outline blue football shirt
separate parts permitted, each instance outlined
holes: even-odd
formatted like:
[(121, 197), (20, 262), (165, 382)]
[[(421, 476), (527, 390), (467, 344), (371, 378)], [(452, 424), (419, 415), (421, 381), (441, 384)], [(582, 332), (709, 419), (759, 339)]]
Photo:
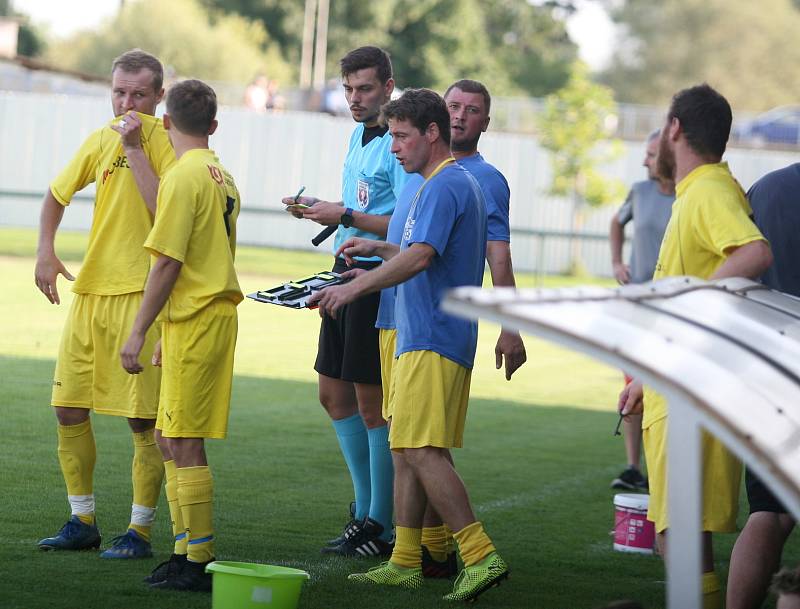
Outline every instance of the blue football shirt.
[(484, 159), (480, 153), (475, 154), (458, 160), (457, 162), (474, 176), (479, 185), (485, 200), (487, 213), (487, 240), (492, 241), (501, 241), (510, 242), (510, 228), (509, 213), (510, 191), (508, 184), (502, 173)]
[[(386, 241), (397, 245), (401, 244), (402, 237), (406, 219), (410, 210), (412, 202), (417, 192), (424, 182), (424, 178), (418, 173), (410, 174), (406, 185), (397, 200), (396, 206), (389, 223)], [(395, 308), (396, 286), (392, 286), (381, 291), (380, 304), (377, 317), (376, 327), (380, 329), (395, 329)]]
[(397, 286), (395, 308), (397, 332), (397, 356), (409, 351), (428, 350), (433, 351), (467, 368), (472, 368), (477, 342), (477, 322), (454, 317), (442, 311), (440, 305), (447, 289), (466, 285), (481, 286), (483, 278), (487, 231), (486, 208), (482, 193), (474, 177), (458, 164), (450, 164), (443, 169), (426, 184), (420, 195), (412, 204), (404, 223), (401, 241), (401, 251), (417, 243), (426, 243), (437, 252), (428, 268)]

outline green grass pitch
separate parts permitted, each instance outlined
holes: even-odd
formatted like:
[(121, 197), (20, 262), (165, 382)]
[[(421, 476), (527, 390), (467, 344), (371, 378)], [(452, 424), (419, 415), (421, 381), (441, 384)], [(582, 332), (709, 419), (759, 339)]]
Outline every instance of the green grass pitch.
[[(621, 383), (621, 372), (527, 336), (528, 363), (507, 383), (493, 364), (497, 326), (482, 324), (464, 449), (455, 452), (456, 463), (467, 484), (474, 508), (512, 570), (510, 580), (480, 598), (482, 608), (590, 609), (619, 598), (636, 598), (648, 608), (663, 607), (664, 575), (659, 558), (612, 552), (613, 493), (608, 485), (624, 463), (622, 440), (611, 436), (616, 422), (613, 405)], [(348, 573), (368, 568), (378, 561), (327, 558), (319, 553), (323, 541), (337, 534), (346, 519), (352, 489), (331, 426), (317, 400), (313, 365), (318, 327), (317, 312), (288, 310), (246, 300), (239, 306), (240, 326), (228, 440), (207, 443), (214, 477), (217, 558), (295, 566), (311, 573), (300, 600), (301, 608), (432, 608), (449, 606), (440, 599), (450, 584), (434, 580), (415, 592), (354, 587), (345, 580)], [(37, 539), (55, 533), (69, 514), (56, 454), (55, 418), (49, 406), (50, 384), (61, 327), (71, 298), (67, 281), (59, 280), (62, 306), (51, 306), (33, 285), (35, 231), (0, 229), (0, 266), (4, 282), (0, 300), (0, 385), (4, 432), (0, 446), (0, 604), (6, 609), (134, 609), (209, 608), (210, 596), (149, 591), (140, 580), (171, 551), (168, 510), (162, 493), (154, 534), (155, 559), (138, 561), (105, 561), (93, 553), (42, 553), (35, 548)], [(98, 518), (105, 543), (123, 531), (129, 519), (131, 439), (125, 422), (114, 417), (94, 416), (98, 456), (95, 478)], [(237, 259), (242, 287), (247, 293), (330, 266), (330, 256), (241, 247)], [(72, 273), (77, 271), (86, 236), (64, 233), (57, 244)], [(717, 551), (719, 573), (725, 578), (733, 536), (719, 536)], [(786, 563), (797, 562), (797, 545), (789, 547)], [(547, 285), (563, 285), (567, 280), (545, 279)], [(535, 279), (522, 276), (521, 285), (531, 285)]]

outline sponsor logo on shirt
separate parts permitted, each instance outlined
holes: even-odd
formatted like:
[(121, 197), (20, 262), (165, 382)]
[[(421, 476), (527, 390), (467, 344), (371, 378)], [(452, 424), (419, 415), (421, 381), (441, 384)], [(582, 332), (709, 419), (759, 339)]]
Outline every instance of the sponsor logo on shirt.
[(409, 217), (406, 221), (404, 228), (403, 236), (403, 240), (407, 242), (411, 240), (413, 234), (413, 230), (415, 223), (415, 219)]
[(102, 184), (105, 184), (108, 178), (119, 168), (129, 168), (126, 155), (119, 155), (116, 159), (112, 164), (110, 168), (104, 170), (102, 178)]

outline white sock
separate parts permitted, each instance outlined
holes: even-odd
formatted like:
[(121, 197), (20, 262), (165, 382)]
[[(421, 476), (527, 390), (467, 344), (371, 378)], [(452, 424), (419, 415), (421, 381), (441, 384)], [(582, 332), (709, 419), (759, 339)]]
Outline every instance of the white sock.
[(71, 512), (73, 515), (80, 514), (85, 515), (94, 514), (95, 510), (95, 499), (93, 494), (88, 495), (69, 495), (68, 499), (71, 508)]

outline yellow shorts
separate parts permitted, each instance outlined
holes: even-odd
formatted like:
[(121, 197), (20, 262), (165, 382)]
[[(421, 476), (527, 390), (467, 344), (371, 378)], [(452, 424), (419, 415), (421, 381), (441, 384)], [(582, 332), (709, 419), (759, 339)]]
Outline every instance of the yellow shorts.
[(238, 329), (237, 307), (230, 301), (219, 299), (204, 308), (188, 320), (180, 322), (163, 322), (162, 327), (162, 358), (163, 374), (158, 415), (156, 426), (165, 437), (197, 438), (222, 438), (226, 437), (232, 384), (234, 355)]
[(150, 364), (150, 359), (159, 336), (159, 328), (153, 327), (148, 331), (140, 359), (144, 367), (143, 373), (135, 375), (128, 374), (121, 366), (120, 352), (127, 339), (142, 300), (143, 292), (105, 296), (89, 294), (75, 294), (63, 331), (54, 375), (51, 404), (60, 407), (87, 408), (99, 413), (133, 418), (156, 419), (161, 369)]
[[(735, 532), (742, 467), (741, 462), (717, 439), (703, 430), (701, 438), (701, 444), (703, 457), (702, 470), (703, 489), (702, 512), (702, 531), (717, 532)], [(666, 452), (667, 416), (653, 423), (643, 431), (643, 441), (648, 473), (650, 493), (648, 519), (654, 522), (657, 533), (669, 528), (667, 505), (667, 483)]]
[(413, 351), (401, 354), (394, 362), (389, 402), (391, 417), (389, 439), (391, 449), (426, 447), (461, 448), (470, 389), (471, 371), (432, 351)]
[(396, 329), (379, 329), (379, 342), (381, 369), (382, 399), (382, 415), (384, 419), (388, 421), (391, 416), (389, 398), (391, 391), (391, 387), (392, 373), (395, 362), (396, 342), (397, 333)]

